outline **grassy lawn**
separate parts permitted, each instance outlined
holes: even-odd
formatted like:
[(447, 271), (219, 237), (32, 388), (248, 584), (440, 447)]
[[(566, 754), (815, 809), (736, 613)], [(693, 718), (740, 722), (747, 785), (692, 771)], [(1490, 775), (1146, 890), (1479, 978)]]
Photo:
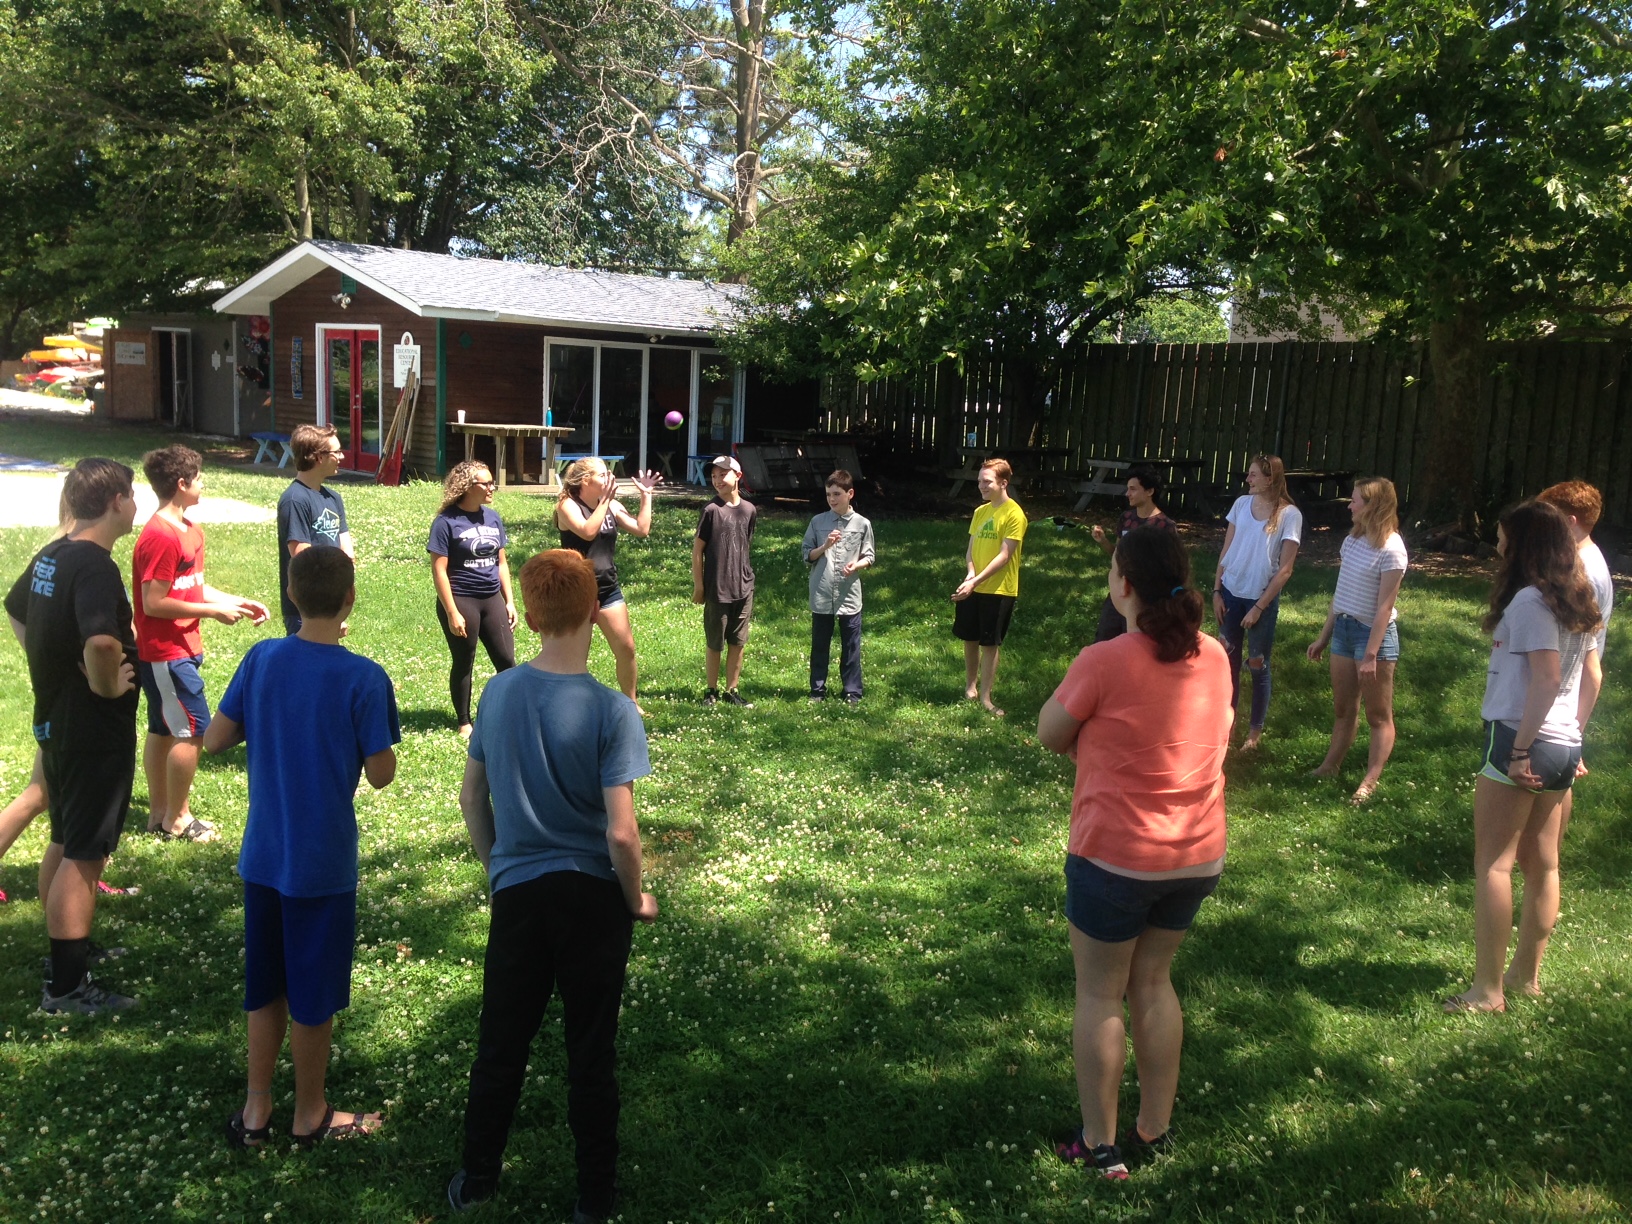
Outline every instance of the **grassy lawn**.
[[(945, 598), (960, 574), (965, 522), (877, 519), (879, 566), (867, 575), (866, 703), (807, 706), (804, 515), (768, 512), (757, 536), (758, 613), (742, 682), (753, 711), (701, 708), (702, 641), (687, 578), (695, 508), (661, 507), (649, 543), (625, 541), (619, 555), (639, 646), (655, 774), (635, 789), (662, 918), (636, 933), (621, 1039), (624, 1218), (631, 1221), (868, 1220), (1614, 1220), (1632, 1213), (1627, 1094), (1632, 1033), (1628, 823), (1628, 612), (1612, 626), (1607, 684), (1566, 853), (1563, 919), (1543, 971), (1550, 995), (1501, 1017), (1442, 1017), (1436, 1002), (1471, 972), (1471, 784), (1487, 645), (1477, 629), (1484, 579), (1408, 577), (1401, 600), (1400, 743), (1375, 802), (1357, 811), (1344, 802), (1361, 772), (1358, 747), (1342, 785), (1305, 781), (1330, 727), (1326, 672), (1301, 657), (1323, 616), (1335, 571), (1301, 566), (1283, 602), (1269, 733), (1262, 758), (1230, 760), (1230, 864), (1175, 965), (1189, 1025), (1174, 1154), (1119, 1185), (1092, 1182), (1051, 1155), (1077, 1116), (1069, 1048), (1073, 980), (1061, 904), (1071, 768), (1034, 743), (1035, 712), (1094, 629), (1106, 558), (1086, 535), (1034, 524), (997, 695), (1011, 716), (997, 723), (961, 701), (962, 665)], [(241, 749), (200, 769), (193, 807), (226, 833), (218, 845), (166, 845), (129, 833), (108, 874), (143, 891), (101, 905), (97, 934), (132, 950), (105, 978), (143, 1005), (115, 1020), (36, 1015), (44, 934), (32, 878), (47, 832), (38, 821), (0, 867), (0, 1089), (0, 1220), (424, 1220), (445, 1211), (443, 1188), (458, 1159), (465, 1081), (476, 1032), (487, 894), (454, 800), (462, 765), (423, 543), (439, 489), (422, 483), (397, 490), (344, 486), (361, 567), (350, 646), (382, 662), (396, 683), (405, 732), (396, 784), (358, 795), (363, 875), (353, 1006), (338, 1019), (329, 1093), (337, 1106), (386, 1109), (380, 1138), (307, 1153), (229, 1153), (219, 1128), (242, 1100), (241, 901), (234, 866), (247, 797)], [(561, 1221), (574, 1201), (558, 1008), (537, 1045), (499, 1196), (479, 1218)], [(211, 584), (273, 602), (276, 531), (269, 524), (208, 528)], [(134, 463), (158, 435), (38, 422), (3, 424), (0, 451), (50, 458), (109, 453)], [(0, 793), (15, 794), (31, 766), (27, 675), (20, 650), (0, 648)], [(512, 493), (497, 503), (512, 531), (511, 564), (556, 541), (546, 500)], [(212, 700), (260, 628), (205, 626)], [(208, 468), (208, 490), (271, 505), (289, 477)], [(9, 583), (46, 533), (0, 530), (0, 573)], [(293, 1083), (284, 1068), (274, 1122), (286, 1133)], [(611, 657), (597, 640), (591, 669), (610, 683)], [(129, 828), (146, 820), (141, 776)]]

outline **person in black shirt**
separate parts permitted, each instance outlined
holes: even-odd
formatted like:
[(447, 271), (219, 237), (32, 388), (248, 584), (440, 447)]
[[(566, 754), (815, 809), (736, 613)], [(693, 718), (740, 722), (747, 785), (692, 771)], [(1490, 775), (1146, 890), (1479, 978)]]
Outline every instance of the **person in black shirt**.
[(726, 687), (724, 703), (748, 709), (752, 705), (736, 691), (753, 610), (754, 577), (750, 554), (758, 510), (740, 497), (741, 468), (736, 458), (720, 454), (711, 465), (711, 480), (718, 496), (703, 509), (694, 543), (692, 560), (693, 602), (704, 606), (707, 687), (703, 703), (711, 707), (722, 700), (718, 687), (722, 650), (726, 657)]
[(51, 840), (42, 867), (42, 900), (50, 943), (51, 976), (44, 989), (41, 1011), (97, 1013), (130, 1007), (136, 1000), (95, 987), (86, 969), (92, 954), (89, 940), (100, 876), (119, 839), (130, 802), (134, 775), (138, 697), (132, 611), (122, 575), (110, 554), (114, 543), (133, 529), (135, 510), (131, 469), (108, 459), (81, 459), (65, 481), (65, 496), (78, 523), (70, 535), (47, 544), (33, 559), (6, 596), (5, 605), (14, 632), (26, 651), (34, 697), (34, 734), (41, 748), (46, 786), (50, 797)]
[[(1120, 516), (1116, 536), (1112, 537), (1096, 524), (1092, 529), (1093, 536), (1108, 553), (1114, 552), (1118, 540), (1131, 531), (1144, 528), (1155, 528), (1171, 532), (1175, 530), (1174, 522), (1155, 504), (1163, 482), (1158, 471), (1150, 465), (1141, 465), (1130, 470), (1126, 484), (1127, 507)], [(1107, 595), (1102, 605), (1095, 642), (1104, 642), (1127, 632), (1126, 622)]]

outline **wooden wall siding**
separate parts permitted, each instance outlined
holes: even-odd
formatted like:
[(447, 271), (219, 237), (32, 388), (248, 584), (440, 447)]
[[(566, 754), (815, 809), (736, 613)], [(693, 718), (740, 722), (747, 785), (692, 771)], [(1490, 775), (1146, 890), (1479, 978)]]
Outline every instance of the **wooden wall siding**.
[[(1389, 476), (1407, 501), (1420, 476), (1432, 420), (1431, 371), (1421, 346), (1284, 342), (1259, 344), (1089, 346), (1061, 371), (1050, 393), (1043, 442), (1070, 449), (1074, 468), (1094, 457), (1198, 457), (1204, 461), (1203, 479), (1225, 490), (1237, 489), (1253, 454), (1276, 451), (1293, 467), (1347, 470)], [(1485, 505), (1491, 510), (1566, 478), (1586, 478), (1604, 491), (1606, 524), (1632, 529), (1632, 344), (1525, 341), (1492, 345), (1492, 373), (1481, 390), (1483, 412), (1466, 451)], [(829, 378), (821, 390), (822, 429), (871, 435), (885, 452), (910, 461), (944, 463), (971, 432), (981, 446), (1002, 447), (1025, 442), (1009, 436), (1008, 388), (1001, 362), (977, 353), (960, 376), (949, 366), (868, 383)]]
[[(416, 408), (414, 427), (405, 458), (406, 466), (425, 476), (435, 474), (436, 322), (415, 315), (367, 288), (360, 288), (345, 311), (332, 299), (341, 289), (340, 272), (328, 268), (272, 302), (274, 352), (272, 358), (274, 429), (288, 434), (298, 424), (316, 422), (318, 361), (316, 330), (318, 324), (378, 325), (381, 333), (381, 371), (386, 384), (383, 430), (389, 426), (398, 392), (390, 386), (392, 367), (391, 350), (406, 330), (421, 348), (422, 387)], [(303, 398), (296, 400), (291, 396), (290, 367), (293, 340), (297, 335), (303, 339)]]

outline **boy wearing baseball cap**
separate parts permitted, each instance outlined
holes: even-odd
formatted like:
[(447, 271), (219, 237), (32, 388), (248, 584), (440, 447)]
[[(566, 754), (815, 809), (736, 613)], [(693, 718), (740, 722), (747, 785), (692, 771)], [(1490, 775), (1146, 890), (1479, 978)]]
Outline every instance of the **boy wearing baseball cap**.
[[(710, 465), (711, 480), (717, 495), (703, 510), (695, 538), (692, 557), (693, 602), (703, 605), (706, 653), (706, 689), (704, 704), (712, 707), (722, 700), (727, 704), (750, 709), (752, 704), (738, 694), (738, 683), (752, 615), (754, 582), (750, 553), (757, 515), (756, 507), (740, 497), (741, 466), (733, 456), (719, 454)], [(726, 690), (722, 697), (718, 687), (722, 650), (726, 656)]]

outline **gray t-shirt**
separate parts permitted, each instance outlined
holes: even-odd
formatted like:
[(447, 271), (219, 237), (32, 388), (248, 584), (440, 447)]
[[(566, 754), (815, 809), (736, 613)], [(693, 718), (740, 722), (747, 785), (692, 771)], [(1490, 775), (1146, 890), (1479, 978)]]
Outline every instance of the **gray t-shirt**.
[(1612, 612), (1614, 593), (1613, 581), (1610, 569), (1602, 552), (1594, 542), (1589, 539), (1584, 542), (1579, 551), (1584, 570), (1593, 590), (1602, 621), (1596, 637), (1596, 647), (1601, 666), (1607, 639), (1607, 626)]
[[(818, 514), (811, 521), (803, 537), (800, 554), (810, 568), (809, 595), (811, 612), (821, 614), (852, 615), (861, 611), (863, 603), (860, 569), (845, 578), (842, 574), (843, 567), (852, 561), (870, 565), (875, 556), (873, 531), (869, 520), (853, 511), (846, 517), (829, 510)], [(811, 552), (825, 544), (829, 533), (836, 529), (843, 532), (842, 538), (824, 554), (812, 561)]]
[(1582, 743), (1578, 720), (1578, 686), (1585, 655), (1593, 643), (1589, 635), (1563, 630), (1535, 586), (1523, 587), (1508, 605), (1494, 633), (1481, 716), (1485, 721), (1501, 721), (1515, 727), (1522, 719), (1531, 672), (1528, 654), (1533, 651), (1558, 651), (1560, 658), (1561, 685), (1536, 738), (1557, 745), (1578, 746)]

